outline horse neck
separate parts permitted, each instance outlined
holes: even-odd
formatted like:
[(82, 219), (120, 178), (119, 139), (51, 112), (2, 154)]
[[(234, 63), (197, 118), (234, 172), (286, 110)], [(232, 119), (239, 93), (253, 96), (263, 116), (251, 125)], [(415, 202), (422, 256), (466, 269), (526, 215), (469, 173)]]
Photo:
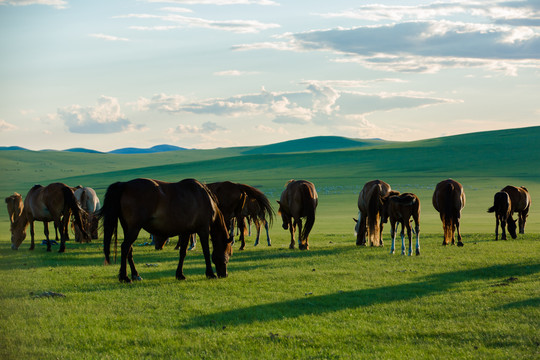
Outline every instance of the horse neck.
[(20, 214), (20, 215), (13, 219), (12, 227), (12, 231), (21, 231), (25, 229), (29, 222), (29, 220), (25, 210), (23, 206), (21, 213)]

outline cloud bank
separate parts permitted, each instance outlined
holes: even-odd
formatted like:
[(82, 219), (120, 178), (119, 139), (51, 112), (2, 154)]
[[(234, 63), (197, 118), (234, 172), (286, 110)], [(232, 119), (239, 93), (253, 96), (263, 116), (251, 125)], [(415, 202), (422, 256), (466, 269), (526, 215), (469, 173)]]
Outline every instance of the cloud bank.
[(98, 99), (97, 105), (85, 107), (78, 105), (74, 105), (58, 109), (57, 112), (58, 117), (63, 121), (70, 132), (74, 133), (89, 134), (112, 133), (116, 133), (140, 129), (143, 127), (132, 124), (121, 111), (117, 98), (102, 96)]

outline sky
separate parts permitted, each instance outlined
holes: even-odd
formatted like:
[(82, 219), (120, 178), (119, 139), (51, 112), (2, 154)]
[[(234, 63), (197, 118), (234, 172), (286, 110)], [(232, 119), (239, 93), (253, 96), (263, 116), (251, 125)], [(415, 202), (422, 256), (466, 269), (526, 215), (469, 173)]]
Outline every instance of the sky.
[(188, 148), (208, 148), (260, 145), (313, 136), (328, 135), (408, 141), (473, 132), (540, 125), (540, 0), (440, 0), (436, 1), (262, 0), (0, 0), (0, 146), (21, 146), (32, 150), (82, 148), (109, 151), (124, 147), (148, 148), (162, 143)]

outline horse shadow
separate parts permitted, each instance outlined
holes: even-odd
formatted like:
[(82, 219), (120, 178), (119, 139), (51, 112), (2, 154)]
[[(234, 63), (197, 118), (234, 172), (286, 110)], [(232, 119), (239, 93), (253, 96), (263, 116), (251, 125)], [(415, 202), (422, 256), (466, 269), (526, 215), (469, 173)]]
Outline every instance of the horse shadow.
[[(463, 270), (436, 274), (421, 278), (418, 282), (349, 291), (341, 291), (334, 293), (322, 295), (311, 295), (296, 299), (266, 304), (257, 305), (194, 317), (184, 327), (188, 329), (221, 326), (231, 326), (301, 317), (307, 315), (317, 315), (379, 304), (411, 300), (447, 291), (460, 282), (475, 280), (486, 280), (529, 275), (540, 272), (540, 264), (510, 264), (506, 265), (498, 265), (469, 270)], [(535, 305), (540, 299), (534, 299), (524, 302), (505, 305), (505, 307), (518, 307)]]

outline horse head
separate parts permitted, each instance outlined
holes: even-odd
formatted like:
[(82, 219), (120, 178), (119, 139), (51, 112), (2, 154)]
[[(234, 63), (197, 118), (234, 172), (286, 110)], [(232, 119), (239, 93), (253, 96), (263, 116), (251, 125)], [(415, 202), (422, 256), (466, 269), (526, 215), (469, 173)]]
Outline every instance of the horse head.
[(229, 234), (223, 215), (216, 206), (215, 210), (216, 212), (216, 218), (211, 228), (211, 238), (213, 246), (212, 257), (212, 261), (216, 267), (217, 277), (224, 278), (228, 276), (227, 269), (227, 265), (233, 252), (232, 248), (232, 244), (234, 237)]
[(282, 203), (279, 201), (276, 202), (279, 204), (278, 214), (281, 215), (282, 221), (282, 226), (284, 230), (288, 230), (289, 226), (289, 225), (291, 222), (291, 218), (289, 214), (285, 211), (284, 211)]
[(23, 212), (21, 216), (16, 219), (11, 225), (10, 229), (11, 231), (11, 246), (12, 250), (18, 250), (21, 244), (26, 238), (26, 229), (28, 222)]
[(517, 237), (516, 229), (517, 230), (516, 220), (514, 220), (510, 215), (507, 219), (507, 225), (508, 231), (513, 239), (516, 239)]

